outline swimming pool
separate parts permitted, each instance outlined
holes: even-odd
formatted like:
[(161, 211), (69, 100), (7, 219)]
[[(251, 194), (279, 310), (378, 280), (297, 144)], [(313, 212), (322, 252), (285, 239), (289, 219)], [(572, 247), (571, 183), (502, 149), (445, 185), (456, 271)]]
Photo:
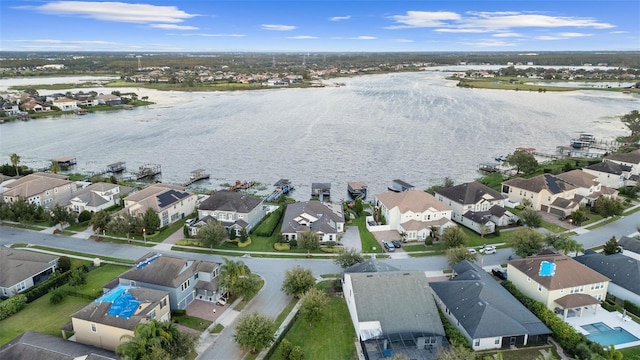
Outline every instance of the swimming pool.
[(630, 333), (624, 329), (619, 327), (613, 328), (613, 329), (601, 322), (596, 323), (580, 326), (589, 333), (586, 337), (590, 340), (604, 346), (608, 346), (611, 344), (617, 345), (640, 340), (640, 339)]

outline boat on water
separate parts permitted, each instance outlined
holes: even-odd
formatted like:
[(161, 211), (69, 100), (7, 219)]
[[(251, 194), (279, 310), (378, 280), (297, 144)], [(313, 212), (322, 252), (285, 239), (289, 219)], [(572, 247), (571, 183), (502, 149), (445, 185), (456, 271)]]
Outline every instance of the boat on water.
[(507, 160), (507, 157), (504, 155), (497, 155), (494, 159), (496, 160), (494, 161), (502, 162)]
[(88, 113), (86, 109), (77, 109), (73, 112), (77, 115), (86, 115)]

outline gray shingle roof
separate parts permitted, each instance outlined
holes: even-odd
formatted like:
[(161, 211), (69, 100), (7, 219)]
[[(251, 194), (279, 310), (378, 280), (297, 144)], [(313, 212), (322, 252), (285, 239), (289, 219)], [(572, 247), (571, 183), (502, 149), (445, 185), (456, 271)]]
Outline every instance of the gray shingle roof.
[(58, 259), (58, 256), (41, 253), (25, 250), (15, 249), (4, 247), (0, 247), (0, 286), (5, 287), (10, 287), (51, 267), (50, 262)]
[(384, 335), (411, 332), (418, 332), (440, 336), (445, 336), (444, 330), (430, 287), (424, 272), (417, 271), (403, 272), (358, 273), (350, 273), (359, 322), (372, 321), (379, 321)]
[(621, 175), (623, 172), (627, 172), (631, 171), (631, 167), (623, 165), (610, 161), (603, 161), (598, 163), (590, 165), (585, 169), (606, 173), (617, 175)]
[(612, 160), (633, 164), (640, 164), (640, 150), (634, 150), (634, 151), (627, 153), (615, 153), (605, 157), (605, 160)]
[(637, 239), (632, 237), (622, 236), (618, 241), (618, 245), (623, 247), (622, 248), (625, 250), (627, 250), (640, 254), (640, 240)]
[(520, 335), (524, 334), (535, 335), (550, 334), (551, 332), (543, 323), (488, 274), (478, 266), (465, 260), (455, 265), (454, 270), (458, 275), (449, 281), (430, 283), (433, 290), (473, 339), (480, 338)]
[(640, 296), (640, 261), (626, 256), (619, 253), (608, 255), (593, 252), (585, 255), (575, 257), (574, 259), (590, 268), (607, 277), (615, 284)]
[(115, 353), (89, 345), (82, 344), (57, 337), (28, 330), (10, 341), (0, 348), (0, 359), (23, 360), (72, 360), (89, 355), (87, 358), (95, 359), (114, 360), (121, 359)]
[(399, 269), (373, 258), (370, 259), (365, 261), (354, 265), (344, 270), (344, 273), (357, 273), (376, 272), (399, 271)]
[[(185, 280), (191, 277), (198, 271), (209, 272), (219, 264), (198, 260), (193, 260), (163, 255), (141, 268), (134, 267), (126, 272), (119, 276), (121, 279), (132, 280), (145, 283), (158, 285), (172, 288), (176, 288), (182, 284)], [(140, 259), (139, 263), (146, 259), (150, 258), (157, 254), (149, 253)]]
[[(281, 233), (294, 233), (304, 231), (310, 228), (313, 232), (332, 233), (338, 232), (335, 226), (335, 222), (344, 222), (344, 218), (342, 214), (337, 214), (329, 205), (319, 201), (313, 200), (306, 202), (298, 202), (287, 205), (283, 219), (283, 223), (281, 229)], [(318, 219), (307, 226), (295, 220), (303, 214), (308, 214)]]
[(241, 193), (224, 190), (216, 192), (200, 204), (199, 209), (201, 210), (216, 211), (216, 210), (223, 211), (227, 211), (241, 213), (249, 213), (257, 206), (261, 204), (262, 200), (252, 196)]
[(470, 204), (475, 204), (479, 202), (484, 198), (490, 201), (502, 200), (503, 196), (497, 191), (492, 189), (487, 186), (476, 181), (466, 183), (438, 190), (437, 193), (461, 204), (469, 205)]

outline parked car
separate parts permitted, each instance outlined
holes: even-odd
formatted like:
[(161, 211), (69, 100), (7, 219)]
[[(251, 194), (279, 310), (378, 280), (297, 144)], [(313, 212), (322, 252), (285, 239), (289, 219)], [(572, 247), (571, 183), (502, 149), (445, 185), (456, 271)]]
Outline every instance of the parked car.
[(477, 252), (474, 248), (470, 248), (469, 247), (468, 252), (472, 254), (476, 254)]
[(501, 268), (495, 268), (493, 269), (492, 270), (492, 274), (502, 280), (507, 280), (507, 272)]
[(489, 246), (486, 245), (479, 249), (479, 251), (480, 253), (485, 254), (496, 254), (496, 250), (495, 246), (493, 246), (489, 245)]
[(392, 243), (395, 248), (401, 248), (401, 244), (400, 241), (396, 240), (393, 240)]
[(394, 252), (395, 250), (395, 248), (392, 243), (385, 241), (383, 241), (383, 245), (385, 249), (389, 252)]

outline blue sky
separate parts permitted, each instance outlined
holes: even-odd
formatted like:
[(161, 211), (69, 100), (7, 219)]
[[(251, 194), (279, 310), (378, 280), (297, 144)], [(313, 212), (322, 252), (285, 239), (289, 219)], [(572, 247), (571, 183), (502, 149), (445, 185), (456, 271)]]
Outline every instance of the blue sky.
[(367, 1), (350, 0), (312, 1), (177, 0), (97, 1), (52, 1), (6, 0), (0, 2), (0, 51), (115, 51), (138, 52), (167, 51), (183, 52), (270, 51), (278, 52), (427, 51), (617, 51), (640, 50), (640, 0), (612, 0), (590, 1), (558, 0), (553, 1), (523, 0)]

